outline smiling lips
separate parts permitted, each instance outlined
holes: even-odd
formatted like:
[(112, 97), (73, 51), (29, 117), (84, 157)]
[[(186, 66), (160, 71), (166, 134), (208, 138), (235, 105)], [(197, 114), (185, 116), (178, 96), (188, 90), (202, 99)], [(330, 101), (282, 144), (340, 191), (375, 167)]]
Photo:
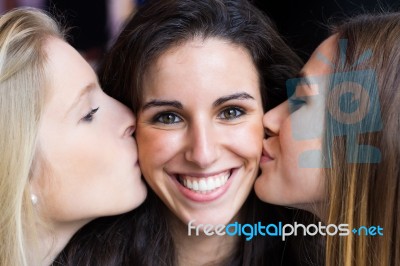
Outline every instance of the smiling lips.
[(177, 175), (177, 180), (178, 180), (180, 184), (189, 189), (192, 191), (199, 193), (206, 193), (211, 192), (216, 189), (225, 185), (231, 175), (231, 170), (227, 170), (229, 171), (222, 172), (215, 175), (204, 177), (198, 176), (196, 177), (188, 175)]

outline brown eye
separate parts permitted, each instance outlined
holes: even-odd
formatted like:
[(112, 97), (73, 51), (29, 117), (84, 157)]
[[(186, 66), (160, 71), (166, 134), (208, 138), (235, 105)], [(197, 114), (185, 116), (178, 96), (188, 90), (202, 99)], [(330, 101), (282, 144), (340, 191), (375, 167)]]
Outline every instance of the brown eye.
[(173, 113), (164, 113), (156, 116), (154, 120), (159, 123), (166, 124), (173, 124), (181, 122), (182, 120), (179, 116)]
[(221, 119), (228, 120), (232, 120), (237, 118), (243, 115), (244, 113), (245, 112), (241, 109), (236, 107), (229, 107), (231, 108), (224, 109), (220, 114), (218, 117)]

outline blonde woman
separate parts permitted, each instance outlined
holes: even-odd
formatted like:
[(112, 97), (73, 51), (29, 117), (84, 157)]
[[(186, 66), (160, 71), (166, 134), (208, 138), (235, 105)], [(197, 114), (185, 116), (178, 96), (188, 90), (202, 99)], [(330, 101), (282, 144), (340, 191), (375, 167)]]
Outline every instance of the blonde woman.
[(143, 201), (146, 195), (146, 188), (140, 177), (136, 145), (132, 135), (135, 129), (135, 119), (131, 111), (120, 103), (104, 94), (99, 85), (95, 73), (79, 54), (63, 40), (63, 35), (55, 22), (45, 14), (33, 9), (18, 9), (10, 12), (0, 17), (0, 198), (1, 205), (0, 226), (0, 265), (49, 265), (77, 230), (85, 224), (97, 217), (122, 213), (134, 209)]

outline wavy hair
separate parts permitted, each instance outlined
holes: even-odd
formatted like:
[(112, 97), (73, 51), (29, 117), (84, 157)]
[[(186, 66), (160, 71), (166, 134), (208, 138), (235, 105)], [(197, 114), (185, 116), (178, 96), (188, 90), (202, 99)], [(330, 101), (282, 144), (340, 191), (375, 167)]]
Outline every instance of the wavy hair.
[[(100, 66), (99, 75), (100, 81), (105, 92), (138, 112), (142, 106), (143, 77), (148, 68), (164, 53), (169, 49), (196, 38), (204, 39), (217, 38), (241, 47), (248, 51), (258, 72), (264, 108), (267, 109), (286, 99), (285, 83), (287, 79), (295, 76), (302, 66), (302, 62), (286, 44), (276, 31), (273, 23), (247, 0), (165, 0), (161, 1), (152, 1), (141, 9), (130, 19)], [(89, 224), (76, 234), (62, 254), (57, 263), (71, 265), (176, 265), (177, 261), (176, 256), (177, 252), (167, 219), (167, 208), (153, 192), (149, 191), (148, 197), (144, 204), (132, 212), (118, 217), (98, 219)], [(241, 240), (230, 258), (223, 262), (224, 265), (275, 265), (294, 258), (281, 256), (284, 248), (281, 242), (277, 243), (274, 239), (258, 237), (250, 241)], [(248, 223), (277, 221), (280, 217), (278, 208), (261, 203), (252, 192), (240, 212)]]

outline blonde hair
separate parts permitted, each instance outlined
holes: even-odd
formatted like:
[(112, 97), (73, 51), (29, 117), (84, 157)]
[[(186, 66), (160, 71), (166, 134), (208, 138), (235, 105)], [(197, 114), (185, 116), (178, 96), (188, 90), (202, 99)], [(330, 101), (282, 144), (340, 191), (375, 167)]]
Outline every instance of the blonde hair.
[(45, 40), (51, 36), (63, 39), (62, 34), (57, 24), (43, 12), (33, 9), (16, 9), (0, 16), (0, 151), (0, 199), (1, 205), (0, 226), (0, 266), (25, 265), (35, 265), (33, 258), (28, 256), (35, 252), (27, 249), (27, 243), (35, 240), (35, 227), (37, 220), (31, 198), (29, 182), (33, 169), (37, 144), (37, 137), (38, 127), (44, 102), (47, 76), (46, 71), (46, 53), (43, 48)]
[[(356, 138), (357, 145), (369, 145), (378, 149), (380, 154), (380, 163), (372, 163), (377, 153), (367, 153), (358, 148), (353, 150), (351, 156), (356, 162), (349, 164), (346, 152), (350, 152), (346, 146), (346, 125), (338, 125), (330, 127), (325, 138), (334, 142), (326, 141), (326, 151), (331, 157), (333, 163), (332, 168), (326, 170), (330, 205), (327, 211), (327, 224), (335, 224), (346, 223), (350, 225), (349, 230), (363, 226), (379, 226), (383, 228), (383, 236), (356, 236), (352, 232), (347, 236), (327, 236), (326, 249), (326, 265), (330, 266), (337, 265), (400, 265), (400, 144), (398, 135), (400, 131), (400, 13), (388, 13), (379, 15), (363, 15), (349, 20), (335, 29), (339, 39), (347, 40), (347, 50), (344, 57), (337, 56), (335, 72), (339, 75), (347, 73), (346, 81), (362, 82), (373, 89), (368, 96), (371, 100), (375, 92), (379, 99), (378, 103), (370, 104), (371, 119), (365, 123), (363, 129), (354, 124), (354, 130), (361, 132)], [(349, 83), (344, 81), (343, 86), (338, 85), (337, 89), (342, 93), (349, 92)], [(369, 59), (362, 56), (369, 50), (373, 53)], [(363, 156), (369, 156), (364, 163), (357, 162)], [(338, 105), (328, 98), (328, 104)], [(381, 129), (375, 126), (381, 122)], [(360, 113), (359, 119), (364, 119)], [(337, 74), (333, 74), (333, 81)]]

